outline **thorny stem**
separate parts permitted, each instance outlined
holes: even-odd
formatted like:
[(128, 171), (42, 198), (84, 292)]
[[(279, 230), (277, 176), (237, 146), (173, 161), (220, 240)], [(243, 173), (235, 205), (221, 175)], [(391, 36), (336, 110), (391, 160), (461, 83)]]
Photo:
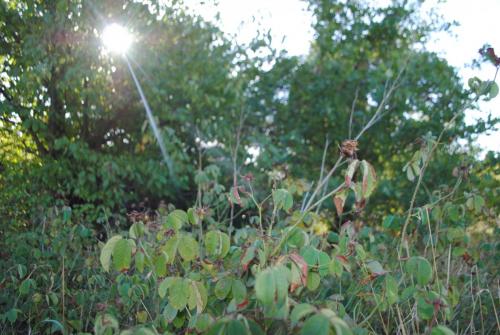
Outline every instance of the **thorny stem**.
[[(240, 113), (240, 117), (238, 126), (236, 134), (236, 142), (232, 154), (233, 181), (233, 187), (236, 189), (238, 186), (237, 177), (238, 171), (237, 162), (238, 156), (238, 152), (241, 140), (241, 134), (245, 118), (243, 112), (243, 108), (241, 108)], [(231, 207), (230, 219), (230, 223), (228, 232), (230, 239), (232, 234), (233, 229), (234, 213), (234, 204)]]
[[(372, 117), (358, 134), (355, 138), (356, 141), (369, 129), (377, 122), (382, 118), (383, 114), (382, 112), (391, 96), (392, 96), (396, 88), (399, 87), (402, 74), (403, 74), (407, 66), (407, 61), (399, 72), (391, 86), (385, 90), (382, 100), (379, 105)], [(342, 154), (337, 160), (333, 167), (323, 179), (318, 184), (316, 188), (309, 199), (303, 211), (303, 212), (307, 212), (310, 208), (310, 207), (318, 193), (327, 182), (339, 166), (343, 159)]]
[(348, 138), (351, 139), (353, 120), (353, 116), (355, 108), (356, 103), (358, 98), (359, 91), (359, 87), (358, 85), (355, 92), (355, 96), (352, 103), (350, 116), (349, 123)]
[[(450, 120), (445, 126), (441, 132), (438, 138), (433, 145), (430, 152), (427, 157), (424, 163), (420, 172), (418, 181), (411, 199), (410, 205), (406, 219), (402, 230), (399, 251), (403, 247), (406, 237), (406, 233), (411, 217), (414, 208), (416, 197), (424, 176), (427, 167), (434, 152), (437, 148), (445, 132), (448, 128), (448, 126), (451, 126), (459, 115), (466, 110), (469, 105), (467, 102)], [(494, 83), (498, 74), (500, 67), (497, 66), (493, 79), (490, 83)], [(481, 95), (477, 95), (473, 101), (473, 102), (477, 102)], [(406, 250), (408, 258), (410, 256), (408, 246), (406, 245)]]
[[(322, 197), (320, 200), (313, 204), (314, 199), (333, 174), (341, 164), (344, 158), (341, 154), (332, 168), (324, 178), (320, 181), (307, 202), (306, 206), (302, 210), (302, 215), (297, 221), (284, 235), (272, 253), (274, 255), (279, 252), (286, 241), (290, 233), (301, 221), (312, 208), (322, 203), (327, 198), (340, 190), (343, 185), (340, 186), (326, 196)], [(408, 62), (407, 60), (405, 64), (399, 72), (396, 78), (389, 89), (385, 91), (382, 100), (373, 116), (355, 138), (357, 140), (371, 127), (383, 117), (382, 111), (395, 90), (400, 84), (401, 75), (403, 74), (407, 66)]]
[(337, 169), (342, 161), (343, 160), (343, 156), (339, 156), (339, 157), (336, 162), (332, 168), (321, 182), (319, 183), (318, 184), (316, 188), (310, 197), (306, 205), (303, 210), (304, 213), (308, 211), (309, 210), (314, 199), (317, 194), (321, 188), (329, 179)]
[[(322, 159), (320, 175), (319, 182), (323, 179), (323, 177), (325, 166), (326, 156), (329, 145), (329, 140), (328, 136), (326, 137), (325, 144)], [(322, 194), (323, 196), (326, 191), (326, 187), (327, 185), (325, 184), (322, 191)], [(316, 213), (318, 213), (320, 209), (321, 205), (316, 208)]]
[[(445, 126), (441, 132), (438, 138), (434, 143), (421, 169), (417, 183), (410, 202), (410, 205), (406, 219), (402, 229), (400, 245), (400, 251), (404, 244), (406, 237), (406, 232), (411, 219), (411, 216), (414, 208), (416, 197), (424, 176), (426, 170), (431, 158), (438, 146), (444, 134), (448, 127)], [(448, 123), (449, 125), (453, 124), (456, 119), (460, 114), (463, 111), (461, 110), (456, 113)], [(411, 256), (410, 255), (409, 250), (407, 244), (405, 249), (406, 249), (407, 257)]]

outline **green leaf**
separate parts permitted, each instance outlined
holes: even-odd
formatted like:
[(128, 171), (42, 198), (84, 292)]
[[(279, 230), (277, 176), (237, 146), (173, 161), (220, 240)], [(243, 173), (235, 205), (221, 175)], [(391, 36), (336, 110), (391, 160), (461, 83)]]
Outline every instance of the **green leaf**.
[(138, 327), (130, 329), (121, 332), (120, 335), (156, 335), (157, 333), (150, 329), (145, 327)]
[(419, 285), (425, 285), (431, 281), (432, 277), (432, 269), (431, 265), (428, 260), (420, 256), (414, 256), (409, 259), (406, 264), (406, 271), (412, 275), (416, 280)]
[(183, 309), (186, 305), (188, 301), (190, 290), (189, 280), (176, 277), (172, 279), (172, 283), (168, 291), (169, 293), (169, 302), (175, 309), (179, 310)]
[(274, 303), (274, 298), (276, 294), (276, 283), (273, 272), (272, 268), (268, 268), (258, 273), (256, 279), (255, 284), (256, 298), (260, 301), (265, 305), (270, 305)]
[(272, 197), (273, 195), (273, 200), (274, 204), (277, 209), (282, 209), (286, 211), (288, 211), (292, 208), (293, 204), (293, 198), (291, 194), (285, 189), (275, 189), (277, 190), (273, 190)]
[(179, 238), (176, 236), (171, 236), (166, 242), (162, 249), (166, 254), (168, 259), (167, 261), (170, 265), (174, 260), (177, 253), (178, 246), (179, 244)]
[(276, 296), (277, 301), (276, 301), (278, 305), (282, 304), (285, 300), (287, 298), (288, 294), (289, 283), (291, 279), (291, 272), (286, 266), (282, 265), (277, 266), (273, 267), (273, 275), (275, 282), (276, 292), (275, 296)]
[(301, 250), (301, 256), (303, 257), (307, 264), (309, 268), (313, 267), (317, 264), (318, 256), (318, 250), (311, 246), (308, 246)]
[(391, 305), (397, 302), (398, 300), (398, 284), (396, 280), (392, 275), (386, 274), (384, 279), (385, 285), (385, 295), (387, 299), (387, 302)]
[(247, 296), (247, 291), (246, 287), (242, 281), (235, 278), (232, 282), (232, 295), (235, 300), (237, 304), (239, 304), (245, 301)]
[[(119, 325), (117, 320), (113, 315), (107, 314), (99, 314), (96, 318), (94, 324), (94, 334), (97, 335), (102, 335), (113, 334), (119, 330)], [(109, 329), (112, 332), (108, 332)]]
[(248, 332), (244, 324), (239, 320), (232, 320), (227, 323), (226, 328), (226, 332), (223, 334), (232, 335), (243, 335), (248, 334)]
[(447, 236), (447, 239), (451, 242), (455, 242), (463, 240), (466, 234), (465, 230), (463, 228), (455, 227), (452, 227), (448, 228), (446, 236)]
[(131, 245), (128, 240), (124, 239), (119, 239), (116, 243), (113, 249), (112, 254), (114, 268), (119, 271), (123, 271), (129, 269), (131, 263), (132, 249)]
[(190, 309), (196, 308), (198, 315), (202, 312), (206, 306), (208, 298), (206, 289), (202, 283), (194, 281), (191, 281), (190, 286), (190, 291), (188, 301), (188, 305)]
[(367, 261), (366, 265), (370, 272), (374, 275), (383, 275), (387, 273), (387, 271), (385, 271), (379, 261), (372, 260), (368, 262)]
[(329, 335), (330, 331), (330, 322), (328, 318), (323, 315), (319, 314), (313, 316), (306, 320), (302, 328), (300, 333), (303, 335)]
[(111, 260), (111, 256), (114, 248), (117, 242), (122, 239), (122, 236), (118, 235), (116, 235), (109, 239), (106, 243), (101, 251), (100, 256), (100, 261), (101, 265), (106, 272), (110, 272), (109, 271)]
[(309, 272), (307, 279), (307, 288), (311, 291), (315, 291), (319, 286), (321, 279), (319, 274), (314, 272)]
[(325, 252), (321, 251), (317, 253), (318, 271), (321, 277), (328, 275), (329, 271), (329, 267), (331, 260), (329, 256)]
[(307, 233), (302, 229), (295, 227), (294, 229), (293, 227), (286, 242), (289, 248), (301, 248), (308, 243), (308, 238), (309, 240)]
[(205, 314), (205, 313), (197, 316), (195, 327), (198, 332), (203, 333), (207, 331), (213, 321), (213, 320), (209, 314)]
[(481, 211), (485, 204), (485, 201), (483, 197), (477, 195), (475, 196), (474, 197), (474, 209), (476, 213), (477, 214), (481, 213)]
[(218, 299), (221, 300), (225, 299), (231, 290), (232, 286), (232, 279), (228, 277), (222, 277), (217, 283), (215, 287), (215, 294)]
[(154, 256), (153, 261), (154, 270), (158, 277), (162, 277), (166, 276), (167, 272), (167, 265), (169, 258), (166, 252), (162, 251), (157, 255)]
[(417, 290), (415, 286), (410, 286), (403, 289), (403, 290), (401, 294), (401, 301), (403, 302), (408, 300), (409, 299), (414, 297), (417, 292)]
[(457, 222), (460, 218), (460, 207), (457, 205), (452, 205), (448, 207), (448, 215), (450, 219), (454, 222)]
[(343, 266), (341, 262), (337, 257), (333, 257), (332, 260), (329, 265), (329, 270), (331, 274), (336, 276), (339, 277), (342, 275), (343, 271)]
[(433, 304), (427, 302), (425, 298), (421, 296), (419, 296), (417, 300), (417, 312), (419, 317), (424, 320), (429, 320), (433, 317), (434, 313), (434, 308)]
[(393, 215), (389, 215), (385, 217), (382, 226), (386, 229), (390, 229), (395, 218)]
[(442, 325), (441, 325), (434, 327), (431, 332), (431, 335), (454, 335), (455, 333), (447, 327)]
[(143, 310), (142, 311), (138, 311), (136, 314), (136, 318), (138, 323), (142, 324), (146, 323), (148, 316), (147, 312)]
[(179, 253), (183, 260), (187, 261), (191, 261), (195, 259), (198, 255), (199, 247), (198, 242), (190, 235), (185, 234), (181, 237), (179, 242), (178, 249)]
[(136, 239), (142, 237), (144, 234), (144, 224), (141, 222), (136, 222), (130, 227), (129, 232), (129, 237)]
[(143, 273), (144, 272), (145, 256), (143, 252), (137, 252), (135, 256), (135, 266), (137, 270), (139, 273)]
[(407, 164), (403, 170), (404, 171), (406, 171), (406, 175), (408, 180), (411, 182), (413, 182), (415, 179), (415, 175), (413, 171), (412, 166), (409, 164)]
[(363, 175), (362, 184), (362, 188), (363, 198), (368, 198), (372, 194), (376, 187), (376, 182), (377, 182), (375, 170), (373, 168), (367, 161), (363, 160), (362, 162), (361, 160), (361, 170)]
[(222, 258), (226, 256), (229, 251), (230, 247), (230, 240), (228, 235), (222, 232), (218, 231), (209, 231), (205, 236), (205, 247), (208, 255), (214, 257)]
[(170, 288), (174, 281), (174, 277), (167, 277), (162, 281), (158, 287), (158, 292), (160, 297), (163, 298), (166, 296), (167, 292), (168, 289)]
[[(17, 267), (19, 278), (22, 279), (26, 276), (27, 272), (27, 270), (26, 266), (22, 264), (18, 264)], [(109, 256), (109, 260), (110, 258), (112, 256)], [(101, 254), (102, 256), (102, 251)]]
[(290, 321), (293, 328), (301, 319), (314, 312), (315, 312), (316, 308), (315, 307), (311, 305), (306, 303), (302, 303), (295, 306), (290, 316)]
[(474, 76), (476, 77), (469, 78), (468, 81), (469, 88), (473, 91), (477, 91), (477, 88), (478, 90), (480, 83), (481, 85), (481, 81), (478, 77)]
[(330, 321), (333, 326), (335, 330), (335, 334), (338, 335), (353, 335), (353, 333), (348, 325), (345, 321), (340, 318), (336, 316), (330, 316)]
[(60, 332), (64, 334), (64, 327), (58, 320), (50, 319), (46, 319), (41, 322), (46, 323), (48, 323), (52, 325), (51, 329), (51, 333), (53, 333)]
[(187, 212), (188, 220), (191, 225), (195, 225), (198, 223), (199, 217), (196, 213), (196, 210), (192, 208), (189, 208)]
[(181, 210), (175, 210), (168, 214), (165, 227), (177, 231), (182, 228), (184, 224), (188, 223), (188, 217), (186, 212)]
[(12, 324), (17, 321), (18, 310), (14, 308), (11, 308), (8, 312), (7, 310), (6, 316), (7, 320)]
[(366, 253), (362, 245), (360, 244), (356, 244), (355, 248), (356, 254), (357, 259), (361, 261), (365, 260), (366, 258)]
[(499, 87), (497, 83), (495, 82), (490, 82), (489, 96), (488, 97), (489, 100), (494, 98), (498, 95), (499, 91)]
[(246, 319), (246, 322), (251, 335), (265, 335), (264, 331), (261, 328), (256, 322), (251, 319)]
[(19, 287), (19, 292), (21, 295), (25, 295), (25, 294), (29, 293), (30, 287), (31, 287), (32, 279), (26, 279), (22, 281)]

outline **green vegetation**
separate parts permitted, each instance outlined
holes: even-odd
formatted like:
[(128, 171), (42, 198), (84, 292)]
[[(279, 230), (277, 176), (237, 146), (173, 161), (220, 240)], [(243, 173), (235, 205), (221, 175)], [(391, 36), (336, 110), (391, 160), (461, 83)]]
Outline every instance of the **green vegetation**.
[[(270, 48), (270, 36), (261, 33), (248, 45), (238, 45), (215, 26), (188, 12), (181, 1), (118, 1), (8, 0), (0, 4), (0, 334), (314, 334), (496, 334), (500, 331), (499, 244), (500, 162), (498, 152), (490, 152), (480, 160), (474, 137), (496, 127), (496, 118), (466, 126), (465, 113), (499, 94), (496, 76), (500, 61), (491, 47), (481, 48), (477, 61), (494, 65), (490, 78), (471, 78), (465, 86), (445, 60), (423, 48), (432, 31), (450, 28), (438, 18), (422, 19), (419, 14), (420, 1), (395, 1), (387, 8), (372, 7), (368, 1), (307, 1), (315, 18), (315, 38), (307, 57), (293, 57)], [(123, 58), (104, 53), (99, 34), (108, 22), (123, 22), (137, 38), (127, 57), (139, 75), (173, 164), (174, 174), (170, 174), (147, 122), (141, 102)]]

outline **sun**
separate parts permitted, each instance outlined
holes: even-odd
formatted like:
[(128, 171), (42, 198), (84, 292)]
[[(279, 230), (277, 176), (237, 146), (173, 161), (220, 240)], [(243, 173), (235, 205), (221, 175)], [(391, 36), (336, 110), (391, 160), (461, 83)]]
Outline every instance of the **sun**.
[(125, 54), (130, 47), (132, 43), (132, 36), (128, 30), (124, 27), (116, 23), (111, 23), (105, 27), (101, 35), (103, 43), (106, 49), (110, 52), (120, 54)]

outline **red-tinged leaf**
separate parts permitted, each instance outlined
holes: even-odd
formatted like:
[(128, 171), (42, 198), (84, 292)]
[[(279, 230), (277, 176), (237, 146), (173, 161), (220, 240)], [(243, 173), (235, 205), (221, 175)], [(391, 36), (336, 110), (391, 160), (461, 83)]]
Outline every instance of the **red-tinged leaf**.
[(232, 190), (233, 195), (236, 200), (239, 206), (240, 205), (241, 207), (242, 203), (241, 198), (240, 198), (238, 190), (238, 187), (233, 187)]
[(253, 245), (245, 250), (241, 258), (241, 262), (243, 270), (246, 271), (247, 271), (250, 264), (255, 257), (256, 251), (256, 249)]
[(290, 285), (290, 289), (289, 289), (291, 293), (292, 293), (299, 287), (301, 286), (297, 283), (293, 282)]
[(366, 200), (367, 199), (363, 198), (361, 200), (356, 202), (355, 205), (357, 211), (361, 211), (365, 208), (366, 204)]
[(359, 163), (359, 161), (357, 160), (353, 160), (349, 165), (347, 169), (345, 177), (345, 181), (346, 187), (350, 187), (350, 185), (352, 181), (352, 179), (358, 167)]
[(292, 260), (298, 267), (301, 271), (301, 281), (304, 286), (307, 284), (308, 265), (304, 258), (296, 253), (293, 253), (289, 255)]
[(343, 264), (347, 264), (348, 262), (348, 260), (346, 256), (342, 255), (338, 255), (335, 257), (343, 263)]
[(343, 212), (343, 208), (347, 197), (348, 195), (348, 189), (343, 189), (343, 190), (339, 192), (336, 194), (335, 195), (333, 199), (336, 210), (338, 215), (341, 216)]
[(246, 299), (241, 302), (242, 303), (237, 304), (237, 308), (240, 309), (242, 309), (246, 307), (249, 303), (248, 299)]
[(363, 198), (368, 198), (373, 192), (376, 186), (376, 174), (374, 169), (372, 165), (367, 162), (368, 161), (363, 160), (361, 163), (361, 169), (363, 174), (362, 183), (362, 190)]
[(378, 277), (378, 275), (372, 274), (369, 275), (360, 281), (361, 286), (362, 285), (365, 285), (372, 281), (376, 278)]

